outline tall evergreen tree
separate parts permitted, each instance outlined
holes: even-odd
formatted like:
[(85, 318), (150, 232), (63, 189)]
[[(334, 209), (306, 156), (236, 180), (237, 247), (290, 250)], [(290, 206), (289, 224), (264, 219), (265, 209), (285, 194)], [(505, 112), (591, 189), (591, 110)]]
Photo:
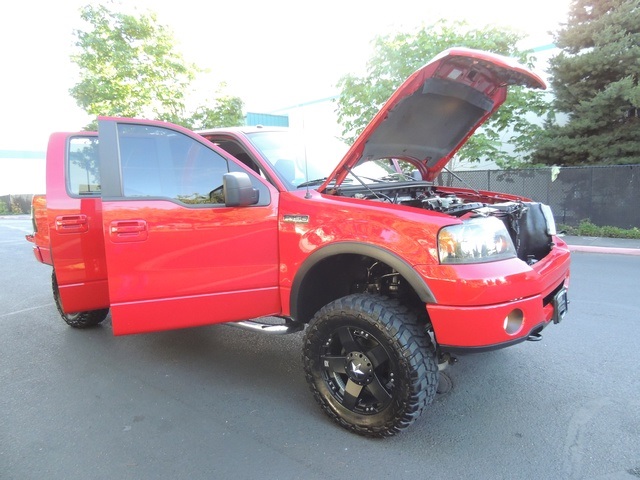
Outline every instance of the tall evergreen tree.
[(562, 51), (550, 61), (551, 86), (555, 94), (555, 111), (563, 114), (548, 122), (533, 158), (535, 162), (559, 165), (604, 164), (640, 164), (640, 0), (572, 0), (567, 24), (556, 33), (555, 42)]

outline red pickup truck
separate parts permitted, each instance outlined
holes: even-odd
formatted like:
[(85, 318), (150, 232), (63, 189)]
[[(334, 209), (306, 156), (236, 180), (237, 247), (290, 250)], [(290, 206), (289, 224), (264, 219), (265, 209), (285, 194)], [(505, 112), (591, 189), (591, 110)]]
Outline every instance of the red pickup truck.
[(458, 353), (485, 351), (537, 339), (548, 324), (560, 322), (567, 310), (570, 261), (568, 246), (557, 236), (550, 208), (525, 198), (474, 189), (436, 186), (434, 180), (469, 136), (504, 102), (509, 85), (546, 88), (541, 78), (506, 57), (457, 47), (444, 52), (406, 79), (343, 157), (326, 154), (314, 157), (289, 130), (253, 127), (208, 130), (196, 133), (164, 122), (122, 118), (99, 118), (98, 132), (53, 133), (47, 151), (46, 196), (33, 197), (34, 234), (29, 236), (37, 260), (53, 266), (52, 285), (56, 306), (67, 324), (80, 328), (98, 325), (110, 313), (115, 336), (229, 322), (266, 333), (288, 333), (303, 330), (303, 360), (306, 379), (321, 408), (342, 426), (365, 436), (391, 436), (412, 423), (433, 399), (439, 383), (447, 379), (440, 370)]

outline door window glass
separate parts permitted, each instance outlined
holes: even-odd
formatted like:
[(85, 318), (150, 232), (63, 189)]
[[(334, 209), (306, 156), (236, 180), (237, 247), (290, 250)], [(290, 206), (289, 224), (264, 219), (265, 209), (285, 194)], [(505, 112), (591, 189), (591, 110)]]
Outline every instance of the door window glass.
[(97, 137), (70, 137), (67, 158), (67, 176), (68, 190), (71, 195), (78, 195), (83, 196), (100, 194), (100, 179), (98, 157), (98, 141)]
[(227, 160), (219, 154), (184, 134), (164, 128), (151, 126), (120, 124), (118, 128), (123, 189), (125, 197), (166, 197), (188, 205), (213, 204), (224, 204), (222, 187), (223, 183), (223, 175), (229, 171)]
[[(252, 157), (247, 152), (243, 146), (236, 142), (223, 137), (219, 138), (207, 135), (205, 137), (220, 148), (233, 156), (243, 164), (243, 166), (238, 165), (234, 162), (229, 161), (229, 167), (231, 172), (239, 171), (240, 172), (250, 170), (254, 172), (267, 182), (274, 183), (263, 170), (258, 162), (254, 161)], [(258, 189), (259, 193), (259, 201), (257, 205), (268, 205), (270, 202), (270, 194), (269, 190), (265, 184), (252, 175), (250, 175), (250, 179), (254, 188)]]

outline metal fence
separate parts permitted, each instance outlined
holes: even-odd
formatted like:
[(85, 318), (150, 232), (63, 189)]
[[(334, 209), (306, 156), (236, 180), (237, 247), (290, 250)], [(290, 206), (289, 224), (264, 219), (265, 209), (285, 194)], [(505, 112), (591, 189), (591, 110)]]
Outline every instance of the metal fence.
[(524, 196), (551, 206), (557, 223), (576, 226), (583, 220), (588, 220), (599, 226), (613, 226), (623, 228), (640, 227), (640, 165), (627, 165), (625, 166), (601, 166), (527, 169), (515, 170), (455, 171), (460, 180), (445, 171), (438, 179), (438, 184), (474, 188)]

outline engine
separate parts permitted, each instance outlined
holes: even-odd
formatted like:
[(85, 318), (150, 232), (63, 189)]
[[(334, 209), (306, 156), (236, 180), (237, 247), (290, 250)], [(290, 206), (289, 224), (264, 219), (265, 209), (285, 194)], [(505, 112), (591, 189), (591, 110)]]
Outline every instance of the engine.
[(479, 216), (493, 216), (498, 218), (505, 224), (514, 244), (519, 258), (529, 264), (535, 263), (543, 258), (550, 252), (553, 245), (552, 237), (555, 233), (555, 224), (550, 208), (546, 205), (537, 202), (509, 201), (502, 200), (498, 195), (494, 197), (484, 193), (465, 191), (459, 195), (438, 190), (434, 185), (425, 188), (403, 187), (386, 190), (377, 189), (356, 193), (354, 197), (382, 201), (429, 210), (462, 218), (469, 218)]

